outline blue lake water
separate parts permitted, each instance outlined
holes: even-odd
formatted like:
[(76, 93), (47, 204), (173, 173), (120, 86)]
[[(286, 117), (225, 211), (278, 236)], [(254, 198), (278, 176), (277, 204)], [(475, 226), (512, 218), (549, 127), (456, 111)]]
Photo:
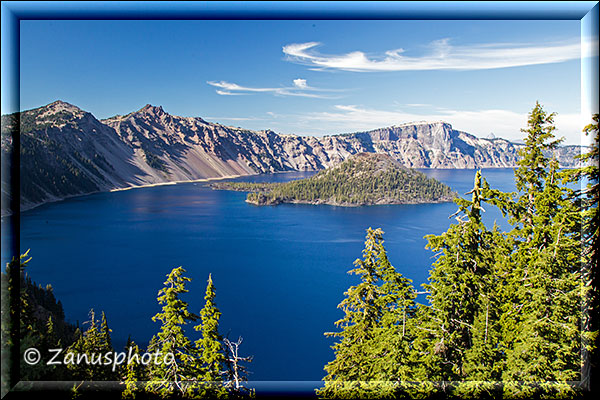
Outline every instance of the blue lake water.
[[(193, 312), (198, 313), (202, 307), (207, 278), (211, 272), (217, 292), (216, 302), (222, 313), (220, 331), (231, 339), (244, 338), (240, 354), (255, 356), (249, 367), (252, 381), (319, 381), (325, 374), (323, 366), (333, 358), (332, 342), (322, 334), (336, 329), (333, 323), (343, 315), (337, 307), (348, 287), (358, 283), (357, 277), (347, 273), (364, 248), (365, 229), (379, 227), (384, 230), (385, 246), (392, 264), (419, 288), (427, 279), (433, 253), (425, 248), (425, 235), (443, 233), (454, 220), (447, 218), (457, 210), (455, 203), (356, 207), (286, 205), (259, 207), (244, 203), (246, 193), (212, 190), (203, 183), (185, 183), (84, 196), (42, 206), (21, 214), (20, 242), (22, 251), (29, 249), (32, 257), (28, 271), (34, 282), (53, 285), (56, 298), (62, 301), (68, 321), (85, 321), (90, 309), (106, 311), (115, 347), (124, 346), (128, 335), (144, 347), (160, 327), (150, 319), (161, 309), (155, 298), (172, 267), (183, 266), (192, 280), (184, 297)], [(462, 195), (472, 187), (475, 170), (422, 170), (427, 174), (449, 185)], [(514, 190), (513, 169), (486, 169), (482, 174), (493, 187), (507, 191)], [(287, 173), (238, 178), (255, 181), (282, 181), (304, 177), (311, 173)], [(495, 219), (506, 226), (497, 210), (487, 206), (485, 219), (490, 227)], [(193, 341), (195, 332), (189, 331)]]

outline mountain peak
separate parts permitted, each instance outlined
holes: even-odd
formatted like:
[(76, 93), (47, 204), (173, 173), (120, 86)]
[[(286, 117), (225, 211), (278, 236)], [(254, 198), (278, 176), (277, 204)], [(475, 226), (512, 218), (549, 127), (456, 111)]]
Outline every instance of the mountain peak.
[(65, 102), (61, 100), (57, 100), (49, 104), (47, 105), (49, 106), (66, 105), (74, 106), (69, 103)]
[(80, 108), (74, 105), (64, 101), (61, 100), (57, 100), (53, 102), (43, 107), (43, 108), (47, 108), (51, 110), (60, 111), (83, 112)]
[(351, 155), (340, 164), (332, 168), (339, 168), (345, 164), (355, 163), (357, 165), (363, 165), (358, 169), (363, 168), (371, 169), (374, 171), (378, 171), (393, 168), (405, 169), (398, 161), (388, 154), (382, 153), (362, 152)]
[(139, 110), (138, 113), (140, 113), (158, 116), (161, 115), (166, 114), (166, 113), (162, 107), (163, 106), (154, 106), (150, 104), (147, 104)]
[(66, 113), (72, 115), (73, 117), (80, 118), (84, 116), (87, 112), (76, 106), (72, 104), (65, 102), (61, 100), (57, 100), (45, 106), (43, 106), (37, 109), (40, 113), (40, 117), (46, 117), (57, 114), (64, 114)]

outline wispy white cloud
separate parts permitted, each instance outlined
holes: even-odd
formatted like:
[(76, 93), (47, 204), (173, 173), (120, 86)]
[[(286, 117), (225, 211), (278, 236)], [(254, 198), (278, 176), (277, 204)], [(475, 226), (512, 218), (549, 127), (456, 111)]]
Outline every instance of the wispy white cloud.
[(236, 95), (244, 95), (247, 93), (236, 93), (229, 91), (225, 90), (221, 90), (217, 89), (216, 92), (217, 94), (222, 95), (229, 95), (227, 96)]
[(420, 103), (408, 103), (404, 105), (410, 107), (431, 107), (431, 105), (430, 104)]
[(208, 81), (207, 83), (212, 86), (217, 87), (216, 93), (220, 95), (236, 95), (258, 93), (267, 93), (282, 96), (293, 96), (330, 99), (336, 99), (340, 96), (334, 96), (321, 93), (326, 92), (335, 92), (338, 90), (316, 88), (308, 85), (306, 80), (298, 78), (293, 80), (293, 86), (289, 87), (248, 87), (225, 81)]
[(314, 49), (322, 43), (317, 42), (297, 43), (285, 45), (282, 49), (288, 61), (296, 62), (314, 67), (313, 69), (333, 69), (363, 72), (392, 71), (441, 70), (474, 70), (503, 68), (562, 62), (580, 58), (580, 40), (539, 44), (528, 44), (506, 43), (463, 45), (452, 45), (449, 38), (445, 38), (429, 43), (427, 53), (419, 56), (411, 56), (405, 55), (405, 49), (396, 49), (388, 50), (383, 54), (369, 57), (363, 51), (356, 51), (339, 55), (324, 55)]

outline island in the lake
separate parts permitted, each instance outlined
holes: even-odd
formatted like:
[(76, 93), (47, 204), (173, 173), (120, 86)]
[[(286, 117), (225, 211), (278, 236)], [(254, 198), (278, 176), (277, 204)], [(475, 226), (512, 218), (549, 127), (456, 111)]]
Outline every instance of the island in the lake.
[(457, 195), (450, 187), (418, 171), (403, 166), (396, 160), (386, 154), (360, 153), (350, 157), (336, 166), (328, 168), (309, 178), (282, 183), (222, 182), (210, 184), (213, 189), (243, 191), (248, 191), (246, 202), (257, 205), (275, 205), (283, 203), (322, 204), (340, 206), (353, 206), (395, 204), (435, 203), (452, 201)]

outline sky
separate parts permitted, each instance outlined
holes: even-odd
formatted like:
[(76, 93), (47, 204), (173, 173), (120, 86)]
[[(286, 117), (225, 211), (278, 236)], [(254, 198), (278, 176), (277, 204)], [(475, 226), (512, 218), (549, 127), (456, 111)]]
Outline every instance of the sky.
[(231, 20), (175, 21), (21, 20), (20, 28), (20, 110), (38, 107), (60, 99), (90, 112), (100, 119), (137, 110), (146, 104), (159, 105), (172, 115), (202, 118), (209, 121), (255, 130), (270, 129), (279, 133), (316, 136), (362, 131), (417, 121), (447, 121), (455, 128), (482, 137), (495, 136), (517, 141), (525, 136), (520, 130), (527, 126), (527, 115), (538, 100), (547, 112), (556, 112), (557, 137), (564, 136), (566, 144), (581, 144), (581, 29), (579, 20), (493, 21), (488, 20), (300, 21), (235, 21)]

